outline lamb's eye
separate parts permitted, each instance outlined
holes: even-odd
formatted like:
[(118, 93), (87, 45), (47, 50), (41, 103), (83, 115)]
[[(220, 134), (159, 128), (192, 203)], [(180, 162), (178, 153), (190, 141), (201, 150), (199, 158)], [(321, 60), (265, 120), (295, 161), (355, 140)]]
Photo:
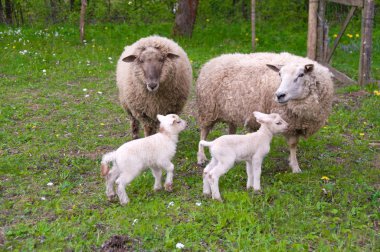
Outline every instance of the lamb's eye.
[(179, 123), (180, 125), (181, 121), (176, 121), (178, 125)]
[(282, 124), (282, 122), (278, 122), (275, 124), (280, 125)]
[(304, 73), (302, 73), (297, 76), (299, 77), (303, 77), (304, 75)]

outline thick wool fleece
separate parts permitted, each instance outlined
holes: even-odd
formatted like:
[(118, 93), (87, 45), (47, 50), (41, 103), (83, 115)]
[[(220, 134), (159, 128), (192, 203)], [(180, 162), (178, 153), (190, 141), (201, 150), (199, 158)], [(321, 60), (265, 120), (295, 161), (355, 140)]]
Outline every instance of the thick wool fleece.
[[(156, 129), (159, 123), (156, 117), (157, 114), (179, 114), (182, 110), (188, 97), (192, 81), (192, 70), (191, 65), (186, 53), (178, 44), (171, 40), (160, 36), (151, 36), (140, 39), (130, 46), (126, 46), (117, 64), (116, 78), (119, 91), (119, 100), (124, 109), (139, 121)], [(175, 59), (166, 58), (161, 74), (159, 87), (156, 92), (150, 92), (147, 90), (143, 72), (139, 65), (134, 62), (128, 63), (121, 60), (130, 55), (139, 55), (142, 49), (152, 47), (159, 49), (163, 56), (170, 52), (180, 56)]]
[[(286, 136), (300, 136), (307, 137), (313, 134), (325, 124), (332, 107), (333, 91), (332, 75), (327, 68), (314, 61), (287, 53), (253, 53), (251, 54), (228, 54), (220, 56), (211, 60), (202, 67), (197, 82), (197, 100), (198, 112), (197, 119), (201, 127), (211, 126), (218, 122), (224, 122), (240, 126), (246, 125), (251, 130), (260, 127), (251, 114), (254, 110), (266, 113), (278, 113), (289, 125)], [(279, 104), (274, 99), (274, 95), (281, 82), (278, 73), (268, 68), (266, 64), (276, 65), (303, 64), (314, 64), (314, 69), (310, 76), (305, 82), (304, 87), (309, 94), (304, 100), (292, 100), (285, 104)]]

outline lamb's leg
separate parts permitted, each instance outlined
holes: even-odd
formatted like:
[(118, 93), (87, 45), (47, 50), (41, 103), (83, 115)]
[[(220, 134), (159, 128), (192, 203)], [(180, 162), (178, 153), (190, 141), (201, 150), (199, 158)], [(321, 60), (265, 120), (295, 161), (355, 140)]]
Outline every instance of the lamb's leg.
[(219, 184), (218, 184), (220, 176), (221, 176), (227, 172), (233, 165), (234, 162), (229, 160), (228, 161), (224, 160), (218, 162), (217, 166), (214, 167), (209, 173), (208, 177), (211, 188), (212, 194), (212, 198), (217, 200), (222, 201), (219, 189)]
[[(207, 160), (207, 159), (204, 152), (204, 148), (203, 146), (199, 146), (199, 149), (197, 155), (197, 161), (198, 165), (203, 165)], [(212, 128), (212, 126), (207, 126), (203, 127), (202, 125), (201, 129), (200, 140), (206, 140), (207, 136), (209, 132)]]
[(207, 177), (209, 172), (212, 170), (217, 163), (217, 160), (214, 158), (212, 158), (210, 162), (205, 168), (203, 172), (203, 193), (205, 196), (209, 196), (211, 193), (211, 189), (210, 184)]
[(235, 134), (237, 130), (237, 128), (235, 124), (231, 123), (229, 123), (229, 134)]
[(154, 188), (152, 188), (156, 191), (160, 190), (162, 187), (161, 179), (162, 177), (162, 169), (158, 168), (152, 168), (151, 170), (153, 175), (155, 179)]
[(261, 175), (261, 167), (263, 159), (264, 158), (260, 155), (261, 156), (254, 156), (252, 161), (253, 173), (253, 187), (254, 191), (260, 191), (261, 189), (260, 181)]
[(287, 137), (287, 142), (290, 150), (289, 163), (290, 167), (292, 168), (292, 172), (294, 173), (298, 173), (302, 171), (301, 170), (299, 167), (299, 166), (296, 154), (297, 150), (297, 146), (299, 138), (296, 136), (289, 136), (291, 137)]
[(246, 162), (246, 166), (247, 178), (248, 176), (247, 181), (247, 189), (252, 188), (253, 188), (253, 170), (251, 162), (246, 161), (248, 162)]
[(123, 205), (127, 204), (129, 201), (129, 199), (124, 188), (138, 175), (135, 173), (123, 172), (116, 181), (117, 186), (118, 185), (117, 189), (117, 193), (120, 201), (120, 204)]
[(120, 173), (118, 169), (115, 167), (113, 167), (113, 168), (106, 177), (106, 194), (109, 201), (110, 201), (114, 198), (115, 194), (114, 187), (115, 180), (116, 180)]
[(163, 167), (166, 171), (167, 173), (165, 182), (164, 186), (166, 191), (167, 191), (171, 192), (172, 190), (173, 179), (174, 173), (174, 166), (170, 161), (168, 164)]

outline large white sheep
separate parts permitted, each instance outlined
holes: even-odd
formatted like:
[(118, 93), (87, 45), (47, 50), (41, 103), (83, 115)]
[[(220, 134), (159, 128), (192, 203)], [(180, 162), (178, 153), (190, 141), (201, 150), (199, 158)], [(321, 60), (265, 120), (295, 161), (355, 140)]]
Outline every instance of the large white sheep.
[(120, 102), (123, 107), (130, 116), (132, 133), (133, 138), (138, 138), (139, 130), (139, 121), (143, 124), (145, 136), (154, 134), (157, 130), (159, 123), (156, 117), (159, 114), (179, 114), (182, 110), (186, 102), (190, 89), (192, 81), (192, 70), (190, 62), (184, 50), (176, 43), (170, 39), (158, 36), (151, 36), (140, 39), (130, 46), (126, 46), (117, 64), (116, 76)]
[[(278, 113), (289, 125), (288, 129), (284, 134), (290, 149), (289, 163), (294, 173), (301, 172), (296, 155), (296, 149), (298, 141), (301, 136), (305, 138), (313, 134), (325, 124), (332, 107), (333, 91), (332, 75), (327, 68), (312, 60), (287, 53), (253, 53), (251, 54), (228, 54), (220, 56), (211, 60), (202, 67), (198, 78), (196, 87), (198, 111), (197, 119), (201, 129), (201, 140), (205, 140), (209, 132), (216, 122), (226, 122), (229, 126), (230, 135), (235, 132), (237, 126), (246, 126), (249, 130), (257, 129), (259, 126), (253, 117), (246, 117), (254, 111), (259, 111), (265, 113)], [(199, 147), (197, 158), (200, 165), (206, 160), (203, 147)]]

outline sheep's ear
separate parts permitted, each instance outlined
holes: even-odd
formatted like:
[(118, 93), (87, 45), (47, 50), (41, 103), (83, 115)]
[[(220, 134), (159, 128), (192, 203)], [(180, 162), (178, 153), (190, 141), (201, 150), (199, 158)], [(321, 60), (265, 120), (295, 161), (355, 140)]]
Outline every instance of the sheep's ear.
[(163, 115), (157, 114), (157, 118), (160, 122), (164, 122), (163, 121), (165, 117)]
[(314, 65), (312, 64), (308, 64), (304, 66), (304, 71), (305, 73), (309, 73), (313, 71), (314, 67)]
[(135, 61), (137, 57), (136, 55), (130, 55), (126, 57), (121, 60), (125, 62), (128, 63)]
[(268, 115), (260, 112), (254, 111), (256, 112), (253, 112), (254, 115), (256, 119), (256, 121), (260, 123), (260, 124), (264, 123), (268, 121)]
[(167, 54), (167, 58), (171, 59), (175, 59), (180, 57), (176, 54), (168, 52), (170, 53)]
[(281, 71), (279, 70), (284, 66), (282, 65), (276, 65), (266, 64), (267, 66), (268, 67), (274, 71), (277, 72)]

